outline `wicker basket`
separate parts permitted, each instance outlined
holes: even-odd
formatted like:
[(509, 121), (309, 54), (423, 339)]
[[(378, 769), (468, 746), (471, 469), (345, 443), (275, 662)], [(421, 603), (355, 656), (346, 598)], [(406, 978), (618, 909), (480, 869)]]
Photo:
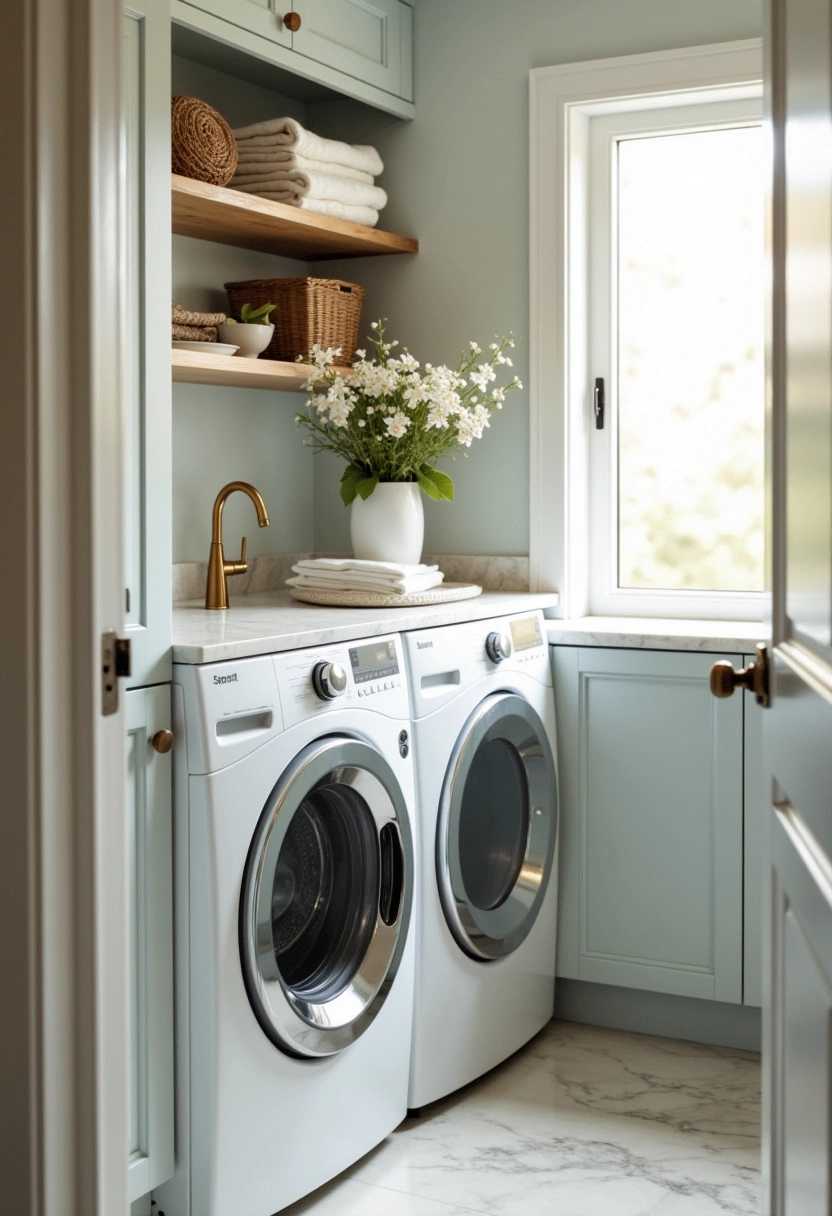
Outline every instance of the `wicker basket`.
[(344, 281), (314, 278), (264, 279), (225, 283), (231, 315), (240, 321), (242, 305), (247, 302), (255, 308), (268, 302), (277, 306), (269, 319), (275, 326), (275, 333), (270, 344), (261, 357), (281, 361), (294, 361), (299, 356), (307, 356), (311, 347), (316, 343), (323, 347), (341, 348), (341, 355), (334, 360), (337, 365), (348, 366), (352, 363), (358, 339), (361, 309), (365, 293), (364, 287)]

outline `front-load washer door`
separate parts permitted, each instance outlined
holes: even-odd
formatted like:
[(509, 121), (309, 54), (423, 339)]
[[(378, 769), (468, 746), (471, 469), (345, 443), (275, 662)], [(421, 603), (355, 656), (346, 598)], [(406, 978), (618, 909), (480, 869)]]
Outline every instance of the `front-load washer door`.
[(503, 692), (486, 697), (466, 722), (453, 752), (444, 783), (438, 817), (436, 857), (438, 886), (446, 920), (459, 946), (475, 960), (493, 960), (512, 953), (528, 935), (538, 915), (553, 868), (558, 822), (558, 797), (556, 768), (544, 725), (531, 705), (519, 695)]
[(293, 1055), (314, 1058), (330, 1056), (346, 1048), (366, 1031), (383, 1005), (400, 964), (410, 920), (413, 885), (413, 845), (406, 803), (392, 769), (378, 752), (358, 740), (333, 735), (308, 745), (279, 779), (263, 811), (250, 847), (243, 880), (240, 911), (241, 960), (248, 996), (262, 1028), (276, 1046)]

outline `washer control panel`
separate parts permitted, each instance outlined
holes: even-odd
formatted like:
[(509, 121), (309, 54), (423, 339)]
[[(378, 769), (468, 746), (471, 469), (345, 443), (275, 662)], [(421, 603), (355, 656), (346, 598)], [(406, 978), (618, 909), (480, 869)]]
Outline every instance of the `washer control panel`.
[(325, 646), (318, 649), (277, 654), (273, 657), (284, 720), (287, 727), (305, 719), (332, 710), (342, 710), (361, 705), (395, 718), (410, 716), (401, 640), (396, 634)]
[(549, 649), (544, 628), (542, 611), (525, 612), (507, 617), (409, 632), (404, 637), (414, 717), (419, 717), (432, 712), (467, 686), (486, 678), (510, 683), (512, 673), (527, 675), (548, 686), (552, 683)]

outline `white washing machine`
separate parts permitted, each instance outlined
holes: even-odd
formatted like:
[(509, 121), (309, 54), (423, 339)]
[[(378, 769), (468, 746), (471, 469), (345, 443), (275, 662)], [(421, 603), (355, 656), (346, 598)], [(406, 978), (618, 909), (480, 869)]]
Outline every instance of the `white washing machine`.
[(553, 1015), (556, 952), (558, 801), (553, 683), (542, 613), (537, 613), (408, 633), (404, 638), (410, 686), (416, 771), (419, 890), (415, 1009), (409, 1107), (416, 1110), (467, 1084), (500, 1063), (531, 1039)]
[(178, 734), (175, 796), (177, 931), (177, 1167), (175, 1179), (153, 1195), (164, 1216), (269, 1216), (329, 1180), (371, 1149), (399, 1124), (406, 1114), (413, 996), (414, 932), (409, 932), (414, 889), (414, 799), (408, 693), (399, 637), (391, 637), (202, 666), (174, 666)]

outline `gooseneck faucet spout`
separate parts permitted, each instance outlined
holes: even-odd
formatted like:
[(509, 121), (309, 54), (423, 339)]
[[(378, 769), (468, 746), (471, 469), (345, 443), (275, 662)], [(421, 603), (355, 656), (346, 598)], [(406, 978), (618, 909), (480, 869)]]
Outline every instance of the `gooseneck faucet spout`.
[(228, 562), (224, 557), (222, 535), (222, 518), (224, 505), (229, 496), (236, 491), (245, 492), (251, 499), (257, 513), (258, 523), (261, 528), (269, 526), (270, 522), (263, 498), (254, 486), (242, 481), (232, 481), (221, 489), (214, 503), (212, 519), (212, 538), (210, 551), (205, 604), (207, 609), (228, 609), (227, 577), (247, 572), (247, 537), (242, 538), (240, 561)]

